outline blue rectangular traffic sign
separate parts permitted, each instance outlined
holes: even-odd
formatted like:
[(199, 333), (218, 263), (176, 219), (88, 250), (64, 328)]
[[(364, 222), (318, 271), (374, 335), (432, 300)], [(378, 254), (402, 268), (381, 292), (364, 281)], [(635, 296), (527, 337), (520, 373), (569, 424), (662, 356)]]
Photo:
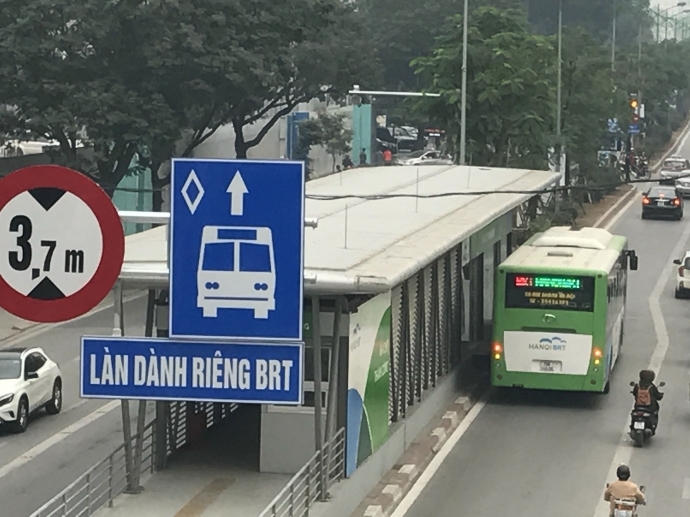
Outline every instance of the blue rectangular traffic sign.
[(212, 342), (201, 343), (166, 339), (143, 338), (83, 337), (81, 351), (80, 391), (83, 398), (170, 400), (298, 405), (302, 404), (303, 364), (303, 343), (264, 344), (252, 343), (219, 344)]
[(304, 198), (305, 180), (303, 163), (283, 161), (215, 160), (174, 159), (172, 165), (170, 272), (170, 337), (192, 339), (302, 341), (304, 226)]
[(628, 133), (631, 134), (636, 134), (640, 132), (639, 125), (637, 124), (630, 124)]

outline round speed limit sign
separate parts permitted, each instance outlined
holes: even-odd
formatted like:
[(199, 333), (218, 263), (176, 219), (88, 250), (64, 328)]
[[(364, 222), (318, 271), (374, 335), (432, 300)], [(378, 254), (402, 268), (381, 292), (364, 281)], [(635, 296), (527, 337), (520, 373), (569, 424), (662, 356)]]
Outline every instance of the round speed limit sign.
[(64, 167), (49, 165), (39, 165), (18, 170), (0, 180), (0, 307), (21, 318), (37, 322), (62, 322), (81, 316), (99, 304), (111, 290), (119, 275), (124, 257), (124, 233), (118, 213), (109, 197), (97, 184), (79, 172)]

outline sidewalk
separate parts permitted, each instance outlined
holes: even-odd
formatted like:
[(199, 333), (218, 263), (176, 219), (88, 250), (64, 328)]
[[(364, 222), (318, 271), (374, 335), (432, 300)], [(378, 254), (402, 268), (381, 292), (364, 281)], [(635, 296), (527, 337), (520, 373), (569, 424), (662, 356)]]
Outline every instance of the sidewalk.
[[(144, 481), (144, 491), (137, 495), (122, 494), (115, 499), (113, 508), (103, 508), (94, 515), (98, 517), (131, 517), (135, 516), (160, 517), (257, 517), (288, 482), (291, 476), (274, 474), (262, 474), (232, 466), (204, 464), (199, 460), (193, 465), (190, 454), (187, 459), (174, 463), (166, 470), (155, 474), (149, 479)], [(210, 462), (211, 458), (205, 458)]]
[(221, 426), (210, 431), (205, 448), (183, 451), (169, 463), (167, 469), (142, 480), (144, 489), (139, 495), (122, 494), (115, 499), (113, 508), (106, 507), (95, 513), (95, 517), (131, 517), (135, 516), (158, 517), (257, 517), (287, 484), (292, 476), (280, 474), (261, 474), (253, 466), (254, 461), (235, 446), (242, 444), (243, 440), (233, 440), (227, 430)]

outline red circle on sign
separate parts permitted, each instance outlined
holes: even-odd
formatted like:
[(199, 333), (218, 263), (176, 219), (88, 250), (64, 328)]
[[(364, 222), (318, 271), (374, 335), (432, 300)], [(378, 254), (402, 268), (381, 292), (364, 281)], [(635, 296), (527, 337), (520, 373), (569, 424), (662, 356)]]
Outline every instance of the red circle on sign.
[(66, 297), (52, 300), (42, 300), (29, 297), (15, 290), (0, 275), (0, 306), (8, 312), (25, 320), (44, 323), (51, 323), (67, 321), (83, 315), (98, 305), (108, 294), (118, 279), (124, 259), (125, 244), (124, 233), (119, 215), (109, 196), (93, 181), (81, 173), (65, 167), (52, 165), (38, 165), (17, 170), (0, 180), (0, 211), (14, 198), (24, 192), (37, 188), (56, 188), (70, 193), (82, 200), (90, 209), (98, 221), (102, 237), (102, 251), (100, 263), (90, 280), (78, 291)]

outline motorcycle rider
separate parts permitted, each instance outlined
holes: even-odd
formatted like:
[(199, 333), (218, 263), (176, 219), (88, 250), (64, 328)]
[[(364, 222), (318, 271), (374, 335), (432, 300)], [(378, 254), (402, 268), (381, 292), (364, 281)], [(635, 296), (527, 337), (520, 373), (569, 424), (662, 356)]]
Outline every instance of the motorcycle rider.
[(655, 373), (650, 370), (641, 370), (639, 373), (639, 380), (633, 389), (633, 395), (635, 398), (635, 407), (646, 410), (652, 414), (650, 423), (652, 427), (652, 434), (655, 434), (658, 423), (660, 406), (659, 401), (663, 399), (663, 395), (654, 383), (655, 377)]
[(646, 498), (642, 492), (636, 484), (629, 480), (631, 475), (629, 467), (623, 464), (619, 466), (616, 473), (618, 480), (608, 485), (604, 495), (604, 500), (610, 503), (610, 515), (614, 516), (615, 502), (616, 499), (628, 499), (635, 500), (636, 504), (641, 505), (646, 505)]

